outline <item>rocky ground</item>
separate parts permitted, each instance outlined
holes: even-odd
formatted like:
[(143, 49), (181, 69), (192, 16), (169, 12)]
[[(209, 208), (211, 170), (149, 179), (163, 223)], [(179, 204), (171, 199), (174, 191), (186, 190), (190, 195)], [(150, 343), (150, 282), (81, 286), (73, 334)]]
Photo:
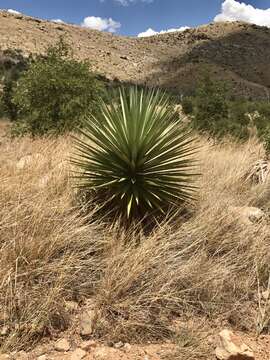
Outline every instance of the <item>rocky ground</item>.
[[(51, 334), (50, 338), (44, 338), (30, 351), (20, 351), (0, 354), (0, 360), (79, 360), (83, 359), (88, 360), (199, 360), (270, 360), (270, 335), (261, 335), (257, 337), (255, 334), (249, 334), (242, 332), (236, 332), (232, 331), (227, 328), (222, 329), (220, 328), (213, 329), (208, 326), (195, 331), (195, 324), (201, 321), (199, 319), (186, 323), (180, 321), (176, 319), (173, 326), (180, 328), (179, 334), (177, 338), (161, 343), (132, 344), (120, 341), (115, 343), (96, 340), (93, 334), (93, 326), (95, 317), (94, 312), (91, 307), (79, 308), (78, 304), (74, 302), (68, 302), (67, 305), (69, 309), (73, 314), (72, 326), (66, 332), (55, 334)], [(223, 321), (217, 321), (220, 326)], [(264, 296), (269, 296), (269, 293)]]
[[(119, 342), (109, 346), (98, 342), (94, 340), (83, 340), (67, 334), (65, 337), (39, 345), (33, 351), (29, 352), (21, 351), (8, 354), (0, 354), (0, 360), (79, 360), (83, 359), (88, 360), (165, 360), (163, 359), (174, 360), (189, 359), (186, 349), (179, 347), (171, 342), (160, 344), (155, 344), (137, 345)], [(245, 334), (235, 334), (231, 333), (227, 330), (223, 330), (219, 336), (210, 336), (205, 340), (210, 346), (211, 350), (208, 354), (197, 352), (196, 357), (192, 356), (193, 360), (212, 360), (216, 359), (223, 360), (270, 360), (270, 335), (261, 336), (256, 340)]]

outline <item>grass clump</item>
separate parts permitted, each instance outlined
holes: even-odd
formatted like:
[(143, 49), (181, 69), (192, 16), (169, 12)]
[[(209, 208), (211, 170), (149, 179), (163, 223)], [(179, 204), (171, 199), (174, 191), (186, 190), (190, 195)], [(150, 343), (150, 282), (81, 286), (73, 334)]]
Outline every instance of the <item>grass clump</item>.
[[(148, 234), (129, 228), (95, 221), (90, 213), (86, 218), (75, 205), (75, 196), (69, 176), (70, 169), (66, 161), (71, 155), (72, 141), (68, 136), (60, 136), (57, 140), (50, 138), (35, 139), (27, 137), (11, 140), (5, 137), (1, 138), (0, 167), (0, 302), (0, 329), (7, 328), (7, 332), (0, 337), (1, 350), (29, 348), (43, 336), (55, 336), (72, 323), (72, 317), (65, 303), (71, 300), (78, 302), (79, 310), (90, 302), (97, 314), (93, 337), (110, 342), (140, 342), (175, 339), (180, 349), (179, 356), (184, 352), (187, 359), (198, 358), (198, 343), (209, 328), (201, 330), (201, 323), (215, 331), (217, 324), (239, 330), (253, 332), (257, 331), (260, 309), (257, 296), (268, 289), (270, 256), (269, 249), (270, 230), (267, 222), (243, 225), (230, 208), (237, 206), (260, 206), (269, 217), (270, 207), (269, 183), (252, 187), (243, 181), (243, 177), (263, 152), (263, 145), (254, 140), (243, 144), (228, 142), (214, 144), (208, 140), (200, 139), (200, 152), (196, 155), (200, 163), (202, 176), (198, 180), (198, 185), (201, 189), (191, 215), (185, 219), (176, 217), (174, 224), (165, 220)], [(260, 327), (260, 331), (269, 332), (270, 315), (267, 307)], [(175, 321), (180, 321), (181, 327), (175, 328)], [(194, 325), (187, 326), (192, 319)]]

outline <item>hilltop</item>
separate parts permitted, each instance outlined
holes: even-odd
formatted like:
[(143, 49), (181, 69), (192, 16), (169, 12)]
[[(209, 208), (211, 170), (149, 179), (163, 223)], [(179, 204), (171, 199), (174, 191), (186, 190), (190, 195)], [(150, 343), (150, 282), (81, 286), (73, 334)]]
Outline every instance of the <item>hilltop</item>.
[(269, 69), (270, 57), (270, 28), (240, 22), (226, 23), (214, 23), (179, 32), (164, 34), (146, 38), (134, 38), (120, 36), (88, 29), (73, 25), (55, 23), (25, 16), (20, 14), (16, 15), (5, 12), (0, 12), (0, 46), (2, 50), (9, 48), (22, 50), (24, 54), (35, 53), (42, 53), (48, 45), (55, 42), (62, 34), (72, 46), (75, 56), (81, 59), (88, 59), (96, 71), (108, 79), (165, 87), (180, 92), (190, 92), (194, 87), (202, 68), (206, 66), (215, 78), (230, 80), (232, 84), (236, 95), (243, 95), (255, 98), (268, 98), (270, 87), (270, 73)]

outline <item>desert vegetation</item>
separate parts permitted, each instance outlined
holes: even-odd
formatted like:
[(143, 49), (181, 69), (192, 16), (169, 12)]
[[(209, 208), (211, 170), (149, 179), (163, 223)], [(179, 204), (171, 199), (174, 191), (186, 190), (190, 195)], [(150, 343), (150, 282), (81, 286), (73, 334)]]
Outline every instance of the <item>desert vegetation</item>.
[(1, 105), (2, 114), (7, 117), (13, 122), (12, 131), (13, 136), (20, 136), (26, 134), (30, 134), (34, 136), (49, 134), (57, 134), (70, 131), (79, 126), (80, 122), (89, 109), (94, 113), (97, 107), (97, 100), (102, 97), (103, 89), (103, 84), (98, 80), (96, 75), (90, 69), (90, 65), (87, 61), (81, 62), (74, 59), (71, 48), (62, 36), (55, 44), (48, 47), (44, 55), (34, 56), (24, 58), (20, 53), (13, 55), (13, 58), (8, 58), (13, 54), (6, 50), (2, 63), (3, 89), (1, 100)]
[[(201, 138), (199, 155), (201, 177), (196, 181), (200, 190), (197, 201), (191, 207), (188, 216), (183, 216), (180, 208), (173, 221), (166, 217), (149, 235), (135, 229), (125, 229), (116, 221), (112, 224), (96, 218), (94, 206), (86, 212), (78, 204), (70, 174), (69, 158), (72, 150), (72, 139), (67, 135), (57, 138), (21, 138), (11, 141), (7, 138), (1, 141), (1, 175), (0, 278), (1, 290), (0, 301), (1, 329), (5, 328), (1, 340), (2, 349), (28, 348), (42, 336), (54, 335), (70, 326), (72, 319), (67, 304), (72, 300), (83, 306), (92, 298), (96, 319), (93, 336), (102, 340), (138, 342), (152, 341), (191, 336), (195, 330), (172, 324), (179, 318), (182, 322), (195, 317), (207, 327), (216, 325), (216, 320), (233, 328), (256, 333), (269, 330), (269, 314), (266, 310), (262, 319), (260, 296), (269, 287), (269, 229), (267, 222), (269, 207), (269, 190), (267, 184), (252, 186), (243, 180), (253, 163), (264, 154), (263, 146), (254, 138), (243, 144), (227, 142), (214, 145), (211, 141)], [(257, 206), (264, 210), (267, 218), (257, 223), (243, 223), (241, 216), (236, 216), (235, 207)], [(198, 346), (192, 344), (185, 350), (188, 359)]]
[(132, 88), (118, 90), (117, 94), (105, 98), (104, 88), (86, 64), (73, 59), (65, 43), (61, 40), (56, 46), (48, 48), (45, 55), (26, 61), (9, 82), (9, 88), (2, 91), (3, 114), (8, 117), (8, 111), (12, 110), (9, 122), (1, 122), (0, 157), (0, 344), (2, 351), (30, 349), (43, 337), (55, 338), (62, 332), (79, 327), (70, 304), (76, 305), (76, 314), (88, 309), (91, 313), (91, 331), (82, 335), (108, 343), (126, 342), (135, 343), (172, 341), (175, 345), (176, 353), (164, 355), (174, 359), (209, 359), (210, 345), (205, 342), (205, 335), (224, 326), (256, 335), (269, 331), (270, 322), (269, 211), (270, 205), (268, 152), (269, 148), (269, 103), (233, 99), (226, 84), (205, 77), (194, 95), (183, 99), (182, 110), (188, 114), (186, 121), (175, 109), (168, 94), (155, 90)]
[(78, 186), (87, 191), (94, 190), (99, 201), (115, 215), (129, 218), (133, 217), (142, 218), (158, 212), (165, 213), (172, 207), (192, 199), (195, 188), (193, 184), (195, 175), (195, 145), (191, 135), (181, 124), (177, 113), (170, 104), (170, 99), (166, 94), (155, 90), (139, 90), (132, 86), (129, 90), (121, 89), (107, 104), (102, 100), (96, 115), (92, 114), (85, 118), (79, 130), (81, 136), (76, 138), (76, 151), (73, 162), (79, 170), (77, 172)]
[(202, 69), (201, 76), (196, 90), (191, 96), (183, 96), (181, 103), (182, 103), (183, 112), (190, 117), (190, 121), (191, 127), (204, 134), (207, 134), (218, 139), (229, 136), (239, 141), (246, 141), (252, 135), (256, 134), (264, 144), (267, 151), (269, 150), (269, 130), (270, 108), (270, 102), (266, 100), (258, 100), (236, 97), (232, 93), (230, 83), (225, 81), (215, 81)]

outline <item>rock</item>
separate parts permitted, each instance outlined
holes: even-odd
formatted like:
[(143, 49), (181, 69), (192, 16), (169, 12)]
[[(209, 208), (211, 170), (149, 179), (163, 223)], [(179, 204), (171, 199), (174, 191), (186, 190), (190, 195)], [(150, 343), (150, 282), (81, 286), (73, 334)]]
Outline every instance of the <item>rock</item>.
[(94, 354), (94, 360), (107, 360), (112, 359), (110, 360), (117, 359), (118, 359), (120, 354), (120, 359), (122, 354), (119, 350), (112, 348), (103, 346), (98, 348), (97, 348)]
[(17, 353), (14, 357), (18, 360), (28, 360), (29, 358), (28, 354), (24, 351), (21, 351)]
[(44, 355), (44, 356), (49, 353), (53, 351), (55, 347), (52, 343), (48, 343), (45, 345), (38, 345), (35, 349), (35, 355), (38, 357)]
[(95, 314), (94, 310), (88, 310), (84, 312), (83, 313), (81, 316), (80, 328), (80, 332), (82, 336), (88, 336), (92, 334), (94, 326), (95, 320)]
[(10, 358), (11, 357), (7, 354), (0, 354), (0, 360), (9, 360)]
[(232, 332), (226, 329), (219, 333), (219, 344), (215, 351), (217, 359), (222, 360), (255, 360), (254, 354), (250, 348), (242, 341), (240, 337), (236, 335)]
[(66, 301), (65, 303), (65, 307), (71, 312), (73, 312), (77, 310), (78, 308), (78, 303), (74, 301)]
[(84, 358), (87, 354), (87, 352), (82, 349), (78, 348), (72, 353), (72, 354), (70, 358), (70, 360), (80, 360)]
[(90, 341), (85, 341), (80, 344), (80, 348), (86, 351), (90, 351), (93, 348), (97, 347), (97, 343), (93, 340), (88, 340)]
[(125, 343), (123, 348), (124, 348), (125, 351), (130, 351), (131, 349), (131, 345), (129, 343)]
[(63, 352), (69, 351), (70, 347), (70, 344), (68, 340), (64, 338), (59, 340), (58, 340), (55, 345), (55, 347), (54, 345), (56, 351)]
[(119, 349), (123, 347), (124, 347), (124, 343), (120, 341), (121, 342), (118, 342), (114, 344), (114, 348)]
[(2, 326), (4, 327), (0, 328), (0, 336), (6, 336), (7, 335), (9, 331), (9, 327), (7, 326)]
[(235, 216), (239, 221), (241, 223), (244, 225), (250, 225), (254, 223), (259, 222), (265, 219), (266, 218), (265, 214), (261, 209), (254, 207), (233, 207), (229, 208), (229, 210), (233, 216)]
[(47, 360), (48, 359), (46, 355), (42, 355), (38, 357), (37, 360)]

